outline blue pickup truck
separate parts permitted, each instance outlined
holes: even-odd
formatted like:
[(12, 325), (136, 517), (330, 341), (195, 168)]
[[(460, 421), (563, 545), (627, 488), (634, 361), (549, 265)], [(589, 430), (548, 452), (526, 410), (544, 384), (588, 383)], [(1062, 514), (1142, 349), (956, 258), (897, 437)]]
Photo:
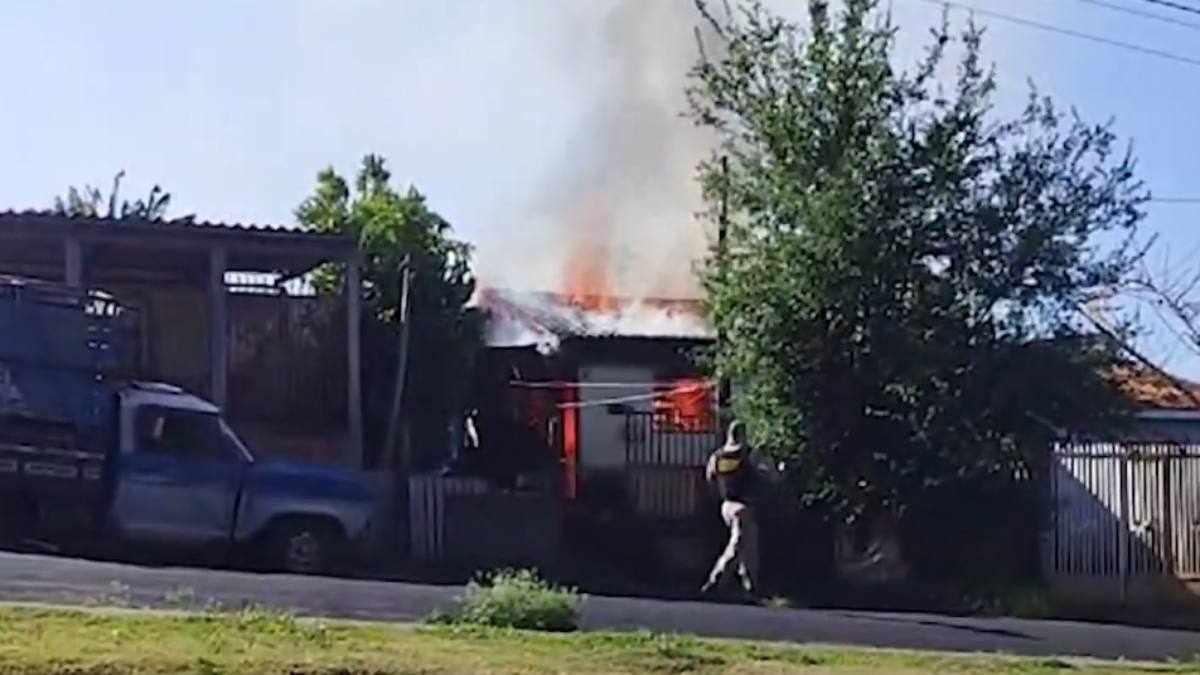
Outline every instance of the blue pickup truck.
[(215, 406), (172, 385), (135, 381), (128, 344), (128, 311), (110, 296), (21, 279), (0, 277), (0, 528), (9, 536), (49, 541), (68, 549), (84, 549), (99, 543), (129, 554), (158, 550), (199, 558), (216, 553), (226, 560), (252, 560), (290, 573), (324, 573), (349, 560), (365, 539), (377, 503), (362, 475), (339, 468), (291, 463), (258, 456), (243, 443)]

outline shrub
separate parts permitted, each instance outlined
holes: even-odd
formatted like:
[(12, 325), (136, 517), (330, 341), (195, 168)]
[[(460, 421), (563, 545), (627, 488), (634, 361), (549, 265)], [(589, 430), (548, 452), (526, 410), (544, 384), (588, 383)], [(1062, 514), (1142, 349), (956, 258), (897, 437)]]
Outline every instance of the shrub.
[(544, 580), (534, 570), (502, 570), (484, 576), (468, 585), (461, 614), (457, 619), (462, 623), (494, 627), (544, 631), (567, 632), (577, 630), (581, 598), (575, 590), (556, 586)]

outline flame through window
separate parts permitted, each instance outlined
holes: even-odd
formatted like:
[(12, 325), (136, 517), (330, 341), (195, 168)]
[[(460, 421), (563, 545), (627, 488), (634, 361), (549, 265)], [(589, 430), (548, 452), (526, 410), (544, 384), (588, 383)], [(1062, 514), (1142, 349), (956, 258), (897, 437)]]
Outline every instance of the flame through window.
[(696, 432), (709, 431), (715, 427), (713, 388), (710, 382), (700, 378), (679, 378), (656, 383), (654, 389), (656, 394), (653, 400), (654, 423), (656, 430), (671, 431)]

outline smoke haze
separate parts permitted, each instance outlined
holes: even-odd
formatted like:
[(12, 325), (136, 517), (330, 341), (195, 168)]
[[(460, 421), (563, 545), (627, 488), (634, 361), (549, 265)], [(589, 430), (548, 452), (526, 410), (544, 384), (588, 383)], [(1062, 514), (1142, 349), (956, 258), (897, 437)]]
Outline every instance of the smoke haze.
[(707, 134), (685, 117), (687, 74), (698, 55), (695, 30), (702, 22), (691, 0), (624, 0), (594, 3), (589, 9), (566, 10), (567, 27), (582, 35), (572, 48), (592, 53), (563, 55), (575, 68), (597, 65), (604, 70), (599, 86), (590, 92), (590, 108), (537, 191), (538, 197), (528, 208), (522, 234), (506, 242), (484, 241), (489, 259), (480, 261), (482, 282), (490, 286), (561, 291), (576, 295), (616, 295), (628, 297), (695, 297), (698, 293), (692, 265), (707, 251), (708, 239), (696, 213), (701, 207), (700, 191), (695, 178), (697, 164), (712, 148)]
[[(705, 25), (692, 0), (589, 0), (585, 2), (536, 3), (530, 22), (556, 32), (550, 52), (564, 78), (576, 84), (576, 102), (585, 110), (564, 142), (560, 136), (548, 170), (535, 180), (522, 207), (497, 217), (496, 228), (480, 235), (479, 272), (483, 286), (561, 292), (573, 297), (620, 296), (631, 298), (696, 298), (701, 294), (693, 270), (706, 253), (714, 234), (696, 215), (703, 207), (696, 175), (697, 164), (711, 153), (712, 137), (686, 117), (688, 73), (698, 57), (696, 31)], [(940, 22), (939, 8), (886, 3), (882, 7), (902, 27), (897, 44), (897, 66), (908, 69), (916, 62), (931, 39), (928, 30)], [(806, 3), (800, 0), (767, 0), (766, 6), (804, 24)], [(710, 53), (719, 44), (710, 34), (701, 35)], [(530, 116), (544, 112), (536, 99), (529, 99)]]

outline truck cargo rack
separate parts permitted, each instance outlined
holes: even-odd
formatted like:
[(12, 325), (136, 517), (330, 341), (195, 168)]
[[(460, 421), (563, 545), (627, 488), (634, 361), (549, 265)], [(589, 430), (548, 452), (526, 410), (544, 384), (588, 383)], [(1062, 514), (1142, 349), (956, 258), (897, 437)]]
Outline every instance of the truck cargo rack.
[[(75, 344), (74, 348), (85, 347), (91, 357), (85, 357), (78, 351), (70, 358), (64, 359), (61, 353), (47, 353), (49, 345), (43, 343), (36, 345), (42, 358), (30, 353), (16, 353), (18, 348), (11, 337), (0, 334), (0, 361), (33, 363), (48, 358), (60, 368), (79, 367), (96, 371), (103, 375), (124, 379), (134, 379), (139, 376), (140, 311), (123, 304), (110, 294), (97, 289), (81, 289), (58, 283), (0, 274), (0, 308), (9, 303), (31, 303), (48, 308), (68, 310), (80, 310), (86, 324), (86, 344)], [(0, 326), (5, 317), (0, 316)], [(28, 344), (24, 351), (30, 352)]]
[(113, 407), (111, 383), (138, 376), (136, 352), (132, 347), (138, 329), (137, 316), (106, 292), (74, 288), (67, 285), (0, 275), (0, 442), (16, 448), (28, 447), (67, 452), (90, 452), (100, 443), (99, 430), (108, 427)]

